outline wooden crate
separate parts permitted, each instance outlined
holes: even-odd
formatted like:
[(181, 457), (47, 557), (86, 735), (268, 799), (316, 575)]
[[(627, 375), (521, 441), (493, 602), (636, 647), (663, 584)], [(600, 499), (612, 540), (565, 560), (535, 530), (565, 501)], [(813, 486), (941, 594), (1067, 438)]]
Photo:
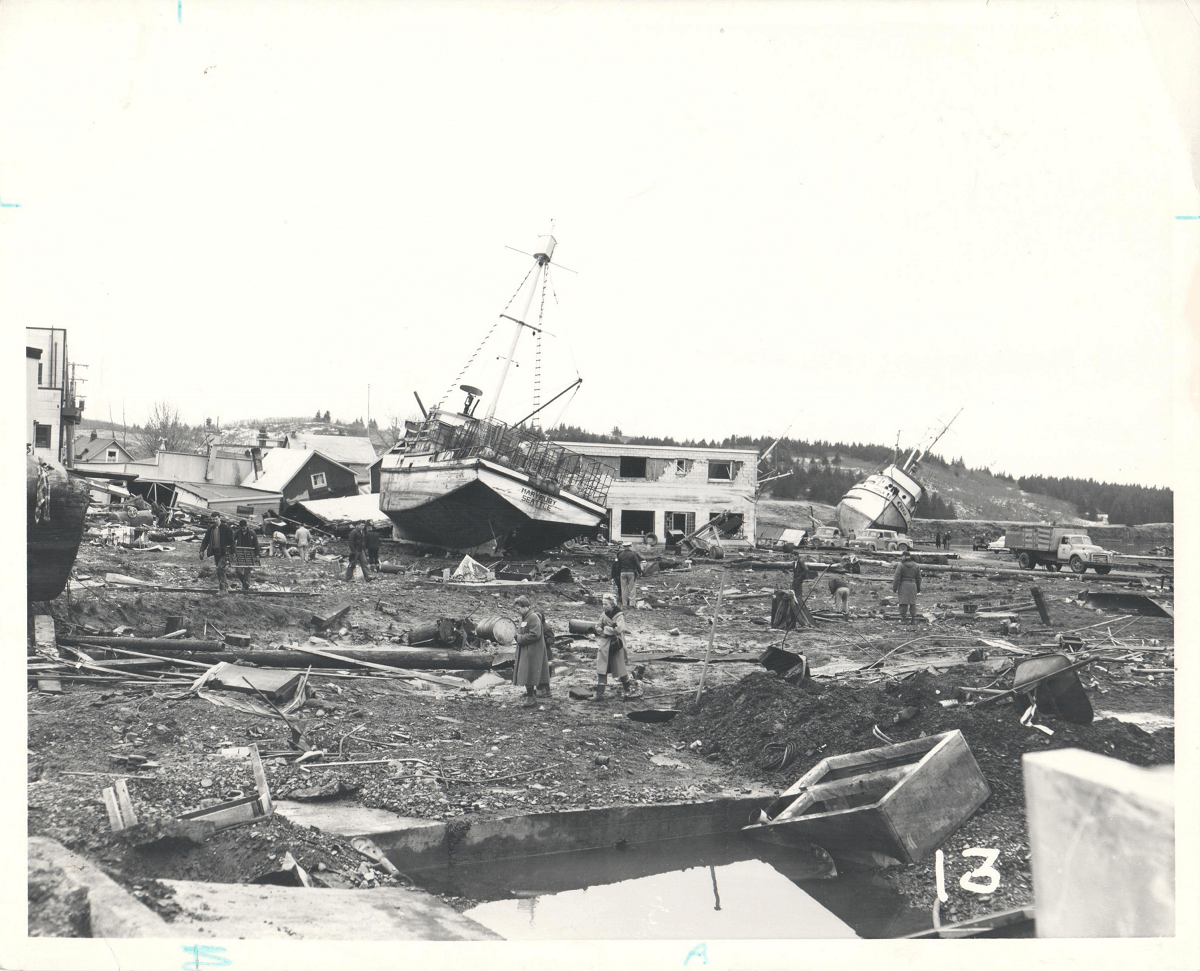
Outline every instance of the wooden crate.
[(875, 850), (914, 864), (936, 850), (991, 794), (961, 732), (955, 731), (874, 749), (824, 759), (782, 795), (796, 797), (770, 821), (745, 827), (746, 834), (775, 841), (784, 836), (807, 840), (829, 850)]
[(229, 561), (230, 566), (234, 568), (252, 567), (259, 567), (261, 564), (258, 551), (251, 547), (235, 546)]

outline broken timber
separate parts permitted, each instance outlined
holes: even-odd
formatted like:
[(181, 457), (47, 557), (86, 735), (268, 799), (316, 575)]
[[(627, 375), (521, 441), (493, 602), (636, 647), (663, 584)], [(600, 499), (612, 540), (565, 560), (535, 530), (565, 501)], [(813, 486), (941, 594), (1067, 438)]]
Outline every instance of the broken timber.
[(325, 630), (346, 616), (349, 612), (352, 605), (348, 602), (338, 603), (333, 609), (323, 614), (313, 614), (308, 622), (316, 630)]
[(919, 862), (943, 844), (990, 795), (990, 790), (959, 730), (879, 748), (823, 759), (774, 803), (782, 809), (768, 822), (743, 827), (744, 834), (777, 843), (792, 838), (810, 840), (830, 851), (867, 849), (880, 851), (910, 864)]
[(443, 677), (438, 676), (364, 660), (355, 660), (347, 656), (323, 651), (313, 648), (298, 646), (294, 650), (342, 663), (342, 665), (359, 666), (390, 673), (403, 678), (423, 680), (438, 684), (456, 687), (462, 687), (465, 683), (462, 679)]
[(64, 645), (81, 647), (96, 646), (132, 649), (147, 649), (169, 653), (182, 652), (194, 652), (219, 653), (225, 650), (225, 642), (218, 640), (210, 640), (175, 638), (148, 638), (81, 635), (60, 637), (59, 641)]
[(337, 668), (372, 663), (399, 668), (471, 670), (486, 670), (492, 667), (492, 656), (488, 654), (429, 649), (371, 648), (340, 648), (337, 654), (311, 654), (312, 648), (295, 647), (288, 649), (272, 650), (268, 649), (226, 651), (226, 656), (242, 663), (252, 663), (261, 667), (301, 668), (310, 665), (316, 668)]

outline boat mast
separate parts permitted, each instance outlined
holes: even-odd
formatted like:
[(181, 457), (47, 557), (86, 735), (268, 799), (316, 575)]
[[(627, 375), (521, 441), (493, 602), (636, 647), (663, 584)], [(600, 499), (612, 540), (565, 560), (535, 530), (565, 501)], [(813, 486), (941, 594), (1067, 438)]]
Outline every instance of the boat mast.
[(955, 413), (951, 420), (945, 424), (932, 440), (925, 444), (914, 449), (906, 461), (903, 467), (903, 471), (908, 471), (926, 456), (928, 452), (941, 438), (961, 413), (963, 409), (960, 407), (959, 411)]
[(485, 415), (485, 419), (493, 418), (504, 383), (515, 353), (522, 326), (527, 326), (526, 321), (534, 296), (538, 290), (538, 283), (546, 265), (550, 263), (556, 244), (555, 238), (549, 234), (539, 238), (539, 245), (534, 257), (537, 264), (537, 269), (519, 317), (513, 320), (513, 327), (511, 341)]

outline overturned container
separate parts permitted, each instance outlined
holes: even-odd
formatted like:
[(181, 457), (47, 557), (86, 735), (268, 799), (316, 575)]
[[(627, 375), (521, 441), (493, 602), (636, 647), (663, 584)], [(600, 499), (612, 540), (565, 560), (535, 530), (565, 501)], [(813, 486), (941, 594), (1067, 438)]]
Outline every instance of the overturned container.
[(773, 803), (774, 817), (742, 828), (746, 835), (778, 843), (794, 839), (812, 842), (837, 855), (837, 851), (875, 850), (910, 864), (918, 862), (943, 844), (990, 795), (990, 790), (960, 730), (864, 751), (825, 758)]

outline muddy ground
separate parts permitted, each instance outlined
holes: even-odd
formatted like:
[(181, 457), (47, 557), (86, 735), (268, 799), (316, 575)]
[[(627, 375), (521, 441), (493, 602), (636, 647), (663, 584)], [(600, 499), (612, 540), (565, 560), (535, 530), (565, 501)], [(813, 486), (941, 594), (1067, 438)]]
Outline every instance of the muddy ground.
[[(813, 676), (796, 687), (740, 656), (780, 644), (784, 634), (767, 627), (771, 589), (788, 584), (782, 557), (749, 551), (644, 578), (639, 608), (627, 614), (634, 665), (643, 665), (643, 699), (594, 703), (567, 697), (593, 682), (594, 643), (586, 637), (560, 644), (550, 702), (523, 709), (518, 689), (489, 677), (461, 688), (403, 682), (364, 671), (338, 676), (314, 669), (309, 684), (317, 693), (298, 717), (309, 738), (329, 753), (323, 761), (372, 761), (323, 769), (317, 760), (295, 766), (284, 722), (213, 705), (174, 684), (64, 680), (61, 696), (29, 691), (29, 834), (52, 837), (90, 858), (170, 920), (179, 912), (157, 878), (243, 882), (277, 867), (287, 851), (328, 887), (376, 886), (395, 882), (338, 838), (291, 824), (280, 816), (217, 833), (199, 845), (167, 843), (137, 849), (111, 833), (101, 790), (122, 775), (141, 819), (167, 818), (254, 789), (249, 763), (220, 749), (258, 743), (276, 800), (340, 780), (344, 802), (421, 818), (488, 817), (575, 808), (709, 799), (722, 793), (782, 791), (823, 757), (879, 746), (875, 725), (896, 741), (961, 728), (991, 788), (991, 798), (946, 844), (947, 921), (1033, 902), (1020, 766), (1021, 753), (1075, 746), (1141, 765), (1170, 764), (1174, 760), (1173, 674), (1137, 673), (1137, 662), (1115, 660), (1142, 650), (1142, 667), (1172, 668), (1173, 621), (1090, 609), (1076, 598), (1094, 579), (927, 574), (920, 601), (924, 621), (913, 630), (897, 622), (888, 563), (863, 562), (864, 575), (852, 578), (851, 619), (833, 617), (787, 635), (786, 648), (806, 654)], [(342, 562), (265, 559), (255, 585), (312, 595), (274, 598), (77, 585), (48, 607), (61, 633), (76, 629), (162, 635), (169, 616), (186, 616), (193, 635), (249, 633), (256, 649), (309, 641), (308, 617), (347, 599), (354, 607), (328, 639), (340, 646), (401, 642), (409, 629), (441, 617), (517, 616), (511, 602), (521, 588), (474, 589), (434, 579), (459, 556), (420, 556), (385, 542), (382, 559), (407, 571), (344, 582)], [(966, 687), (1006, 684), (1012, 655), (1002, 645), (1033, 648), (1075, 630), (1100, 659), (1082, 677), (1098, 719), (1088, 727), (1044, 719), (1053, 736), (1019, 724), (1019, 706), (943, 707)], [(132, 552), (84, 543), (75, 573), (84, 584), (113, 572), (175, 587), (212, 587), (193, 542), (175, 541), (170, 552)], [(532, 590), (555, 631), (565, 635), (571, 618), (595, 619), (614, 550), (598, 545), (550, 555), (550, 568), (570, 567), (574, 581)], [(1019, 631), (1000, 632), (1004, 620), (965, 615), (963, 603), (1026, 602), (1032, 581), (1048, 596), (1053, 625), (1046, 631), (1035, 613), (1018, 614)], [(959, 877), (980, 861), (960, 855), (967, 846), (998, 849), (1001, 885), (988, 897), (959, 890)], [(931, 907), (936, 896), (932, 861), (888, 871), (916, 905)], [(702, 701), (695, 698), (721, 574), (726, 592)], [(683, 713), (666, 724), (637, 724), (625, 712), (642, 707), (678, 708)], [(769, 743), (791, 743), (794, 759), (782, 771), (768, 769)], [(820, 612), (833, 607), (822, 580), (809, 601)], [(133, 755), (149, 759), (149, 767), (130, 771), (116, 759)], [(668, 652), (686, 656), (692, 663), (645, 658)], [(989, 563), (989, 554), (963, 552), (965, 562)], [(917, 713), (901, 724), (892, 721), (904, 708)], [(965, 660), (977, 648), (987, 655), (981, 662)], [(326, 552), (344, 554), (344, 542), (333, 542)]]

